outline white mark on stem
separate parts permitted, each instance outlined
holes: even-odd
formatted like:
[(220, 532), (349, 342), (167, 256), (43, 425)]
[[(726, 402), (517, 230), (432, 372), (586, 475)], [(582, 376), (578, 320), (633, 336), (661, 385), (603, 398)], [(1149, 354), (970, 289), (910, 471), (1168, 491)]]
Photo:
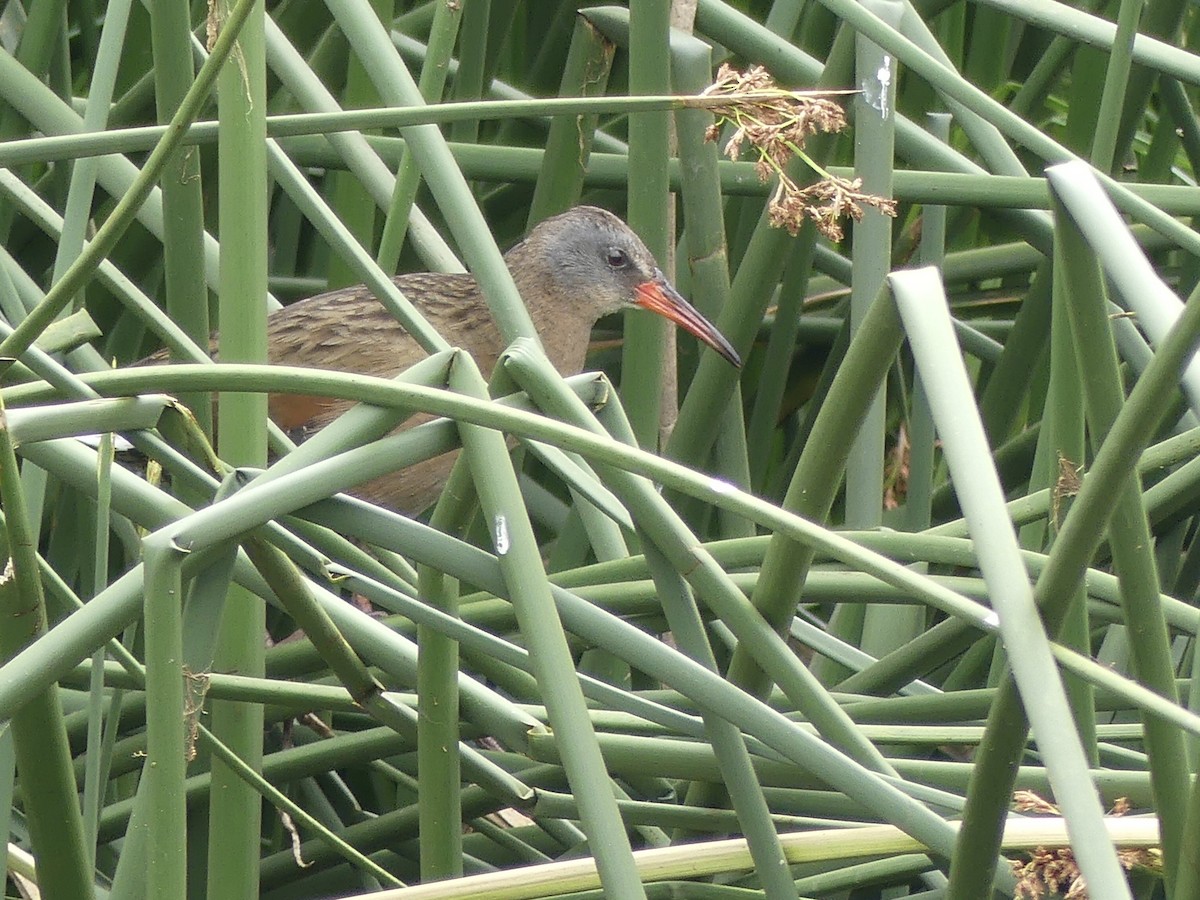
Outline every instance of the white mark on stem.
[(496, 515), (494, 523), (494, 546), (497, 554), (502, 556), (506, 554), (510, 548), (511, 545), (506, 516), (502, 515)]
[(882, 119), (888, 119), (890, 112), (888, 105), (889, 89), (892, 82), (893, 70), (893, 58), (889, 55), (884, 55), (882, 64), (875, 74), (874, 79), (863, 80), (862, 88), (863, 98), (867, 105), (878, 111)]

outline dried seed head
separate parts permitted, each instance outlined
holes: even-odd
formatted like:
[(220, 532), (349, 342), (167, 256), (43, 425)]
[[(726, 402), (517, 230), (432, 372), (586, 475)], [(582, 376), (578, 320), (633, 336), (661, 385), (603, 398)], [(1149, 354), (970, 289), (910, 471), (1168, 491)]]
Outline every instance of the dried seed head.
[[(894, 201), (862, 192), (860, 180), (848, 181), (825, 173), (804, 152), (805, 139), (818, 132), (838, 132), (846, 126), (845, 113), (838, 104), (822, 96), (780, 89), (766, 70), (758, 65), (742, 73), (723, 63), (713, 84), (701, 94), (718, 121), (706, 130), (706, 139), (716, 141), (722, 122), (735, 126), (722, 152), (733, 161), (739, 158), (746, 143), (755, 149), (757, 176), (765, 183), (773, 174), (779, 181), (769, 203), (769, 222), (775, 227), (785, 228), (794, 236), (806, 220), (812, 220), (820, 232), (833, 241), (840, 241), (844, 234), (839, 220), (847, 216), (860, 221), (864, 206), (871, 206), (890, 216), (896, 215)], [(785, 172), (786, 167), (797, 155), (819, 172), (822, 180), (802, 189)]]

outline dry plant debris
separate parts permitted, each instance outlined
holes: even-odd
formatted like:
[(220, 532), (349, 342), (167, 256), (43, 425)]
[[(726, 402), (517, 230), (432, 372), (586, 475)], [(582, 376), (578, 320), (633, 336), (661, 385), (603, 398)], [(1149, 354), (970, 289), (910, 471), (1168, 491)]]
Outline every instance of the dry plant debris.
[[(1072, 850), (1067, 847), (1038, 847), (1028, 855), (1028, 861), (1009, 860), (1017, 882), (1015, 896), (1019, 900), (1041, 900), (1048, 897), (1061, 897), (1065, 900), (1090, 900), (1087, 886)], [(1158, 851), (1150, 849), (1118, 849), (1117, 854), (1119, 863), (1128, 872), (1138, 867), (1158, 871), (1161, 867)], [(1013, 796), (1015, 811), (1058, 816), (1062, 814), (1054, 804), (1029, 791), (1016, 791)], [(1131, 809), (1126, 798), (1118, 798), (1110, 812), (1114, 816), (1124, 815)]]
[(1081, 488), (1081, 475), (1083, 467), (1066, 458), (1060, 450), (1058, 454), (1058, 476), (1052, 492), (1052, 523), (1056, 531), (1061, 529), (1063, 507), (1066, 500), (1077, 495)]
[[(730, 159), (737, 160), (747, 142), (758, 156), (756, 171), (764, 183), (774, 176), (779, 180), (769, 203), (770, 223), (795, 235), (806, 220), (812, 220), (820, 233), (835, 242), (843, 239), (842, 218), (861, 220), (865, 206), (872, 206), (887, 215), (896, 216), (895, 201), (863, 192), (861, 179), (849, 180), (832, 175), (815, 162), (803, 149), (807, 138), (819, 132), (841, 132), (847, 125), (844, 112), (838, 104), (819, 93), (790, 91), (779, 88), (765, 68), (756, 65), (743, 73), (724, 63), (716, 79), (700, 96), (714, 102), (704, 104), (717, 118), (707, 132), (707, 139), (717, 141), (722, 124), (729, 123), (736, 129), (723, 150)], [(815, 172), (819, 179), (802, 188), (784, 170), (792, 158), (799, 158)]]

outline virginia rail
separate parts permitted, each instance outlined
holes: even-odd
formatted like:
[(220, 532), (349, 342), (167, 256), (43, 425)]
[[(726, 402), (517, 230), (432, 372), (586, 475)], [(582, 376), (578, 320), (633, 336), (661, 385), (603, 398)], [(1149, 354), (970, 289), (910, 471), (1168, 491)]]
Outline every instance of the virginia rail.
[[(642, 241), (620, 218), (597, 207), (581, 206), (541, 222), (504, 257), (552, 364), (564, 375), (582, 371), (592, 328), (598, 318), (636, 304), (674, 321), (738, 367), (741, 360), (724, 336), (670, 286)], [(390, 378), (427, 354), (364, 286), (328, 292), (299, 302), (273, 313), (268, 322), (269, 361), (274, 364), (317, 367)], [(465, 274), (414, 273), (395, 277), (397, 286), (450, 344), (468, 350), (485, 373), (490, 371), (506, 345), (491, 316), (475, 278)], [(436, 497), (454, 459), (451, 453), (362, 486), (356, 494), (398, 511), (416, 514)], [(271, 416), (284, 430), (310, 430), (322, 427), (344, 410), (348, 404), (317, 398), (272, 395)]]

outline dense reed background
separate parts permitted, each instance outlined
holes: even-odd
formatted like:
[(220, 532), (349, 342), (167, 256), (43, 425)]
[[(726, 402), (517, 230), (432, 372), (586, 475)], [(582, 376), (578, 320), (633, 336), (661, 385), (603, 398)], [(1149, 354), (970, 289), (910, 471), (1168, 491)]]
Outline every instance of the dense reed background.
[[(8, 566), (0, 585), (0, 819), (8, 839), (6, 896), (86, 897), (854, 898), (1036, 896), (1200, 898), (1199, 720), (1200, 370), (1200, 269), (1197, 8), (1181, 0), (707, 0), (602, 6), (501, 0), (213, 0), (9, 1), (0, 16), (0, 492)], [(714, 319), (747, 361), (741, 372), (639, 311), (599, 323), (585, 376), (562, 381), (524, 340), (495, 374), (450, 361), (440, 336), (424, 329), (423, 344), (440, 354), (399, 382), (263, 367), (267, 308), (363, 280), (422, 333), (386, 280), (398, 271), (474, 271), (507, 338), (530, 337), (498, 255), (538, 221), (583, 201), (623, 214), (694, 304)], [(784, 89), (847, 90), (848, 130), (814, 137), (785, 170), (801, 189), (825, 170), (897, 203), (895, 219), (870, 207), (838, 237), (769, 211), (781, 175), (721, 155), (737, 124), (680, 99), (708, 88), (721, 66), (764, 67)], [(380, 468), (402, 467), (463, 441), (454, 489), (418, 521), (333, 496)], [(371, 403), (298, 450), (266, 424), (266, 391), (298, 389)], [(413, 410), (449, 419), (381, 439)], [(130, 367), (164, 345), (180, 366)], [(220, 365), (208, 361), (208, 334), (220, 328)]]

